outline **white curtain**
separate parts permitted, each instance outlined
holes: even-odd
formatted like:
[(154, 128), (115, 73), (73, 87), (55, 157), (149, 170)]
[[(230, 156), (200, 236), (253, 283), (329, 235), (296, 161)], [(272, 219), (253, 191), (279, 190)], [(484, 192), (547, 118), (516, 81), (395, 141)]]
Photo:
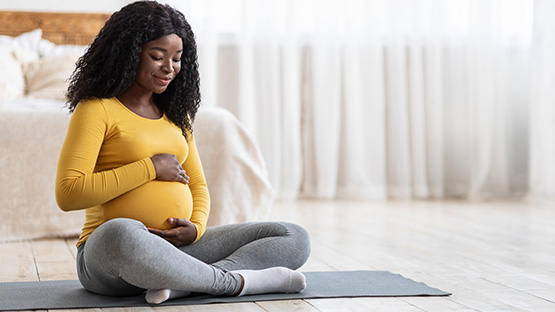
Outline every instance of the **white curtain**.
[[(535, 84), (537, 102), (546, 103), (531, 110), (532, 72), (545, 72), (552, 83), (555, 78), (555, 61), (548, 58), (555, 54), (552, 1), (546, 0), (551, 11), (542, 12), (551, 31), (544, 43), (551, 47), (532, 62), (534, 2), (523, 0), (202, 0), (166, 1), (182, 10), (192, 25), (198, 41), (203, 104), (226, 107), (242, 121), (260, 146), (266, 161), (271, 181), (280, 199), (292, 199), (301, 197), (371, 199), (396, 198), (465, 198), (474, 199), (525, 196), (531, 186), (538, 192), (555, 192), (554, 106), (549, 102), (555, 100), (554, 83)], [(552, 164), (548, 181), (541, 161)], [(550, 70), (536, 64), (539, 60), (549, 59)]]
[(532, 70), (532, 84), (530, 118), (530, 166), (529, 193), (530, 197), (553, 200), (555, 196), (555, 18), (555, 1), (543, 0), (535, 0), (534, 35), (534, 46)]

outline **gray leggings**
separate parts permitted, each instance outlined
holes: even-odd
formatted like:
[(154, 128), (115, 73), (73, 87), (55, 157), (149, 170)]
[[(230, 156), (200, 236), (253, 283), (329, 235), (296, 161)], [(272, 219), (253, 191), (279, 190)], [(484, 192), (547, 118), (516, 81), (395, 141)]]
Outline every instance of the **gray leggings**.
[(307, 232), (302, 228), (294, 224), (282, 222), (267, 222), (243, 223), (211, 227), (207, 228), (205, 234), (194, 244), (177, 248), (163, 239), (149, 232), (141, 222), (130, 219), (120, 218), (105, 222), (94, 231), (85, 243), (78, 247), (77, 264), (79, 280), (86, 289), (95, 293), (114, 296), (127, 296), (140, 294), (147, 289), (171, 289), (220, 295), (231, 295), (239, 292), (241, 285), (241, 277), (230, 270), (251, 269), (255, 270), (278, 266), (297, 269), (304, 264), (310, 254), (310, 244)]

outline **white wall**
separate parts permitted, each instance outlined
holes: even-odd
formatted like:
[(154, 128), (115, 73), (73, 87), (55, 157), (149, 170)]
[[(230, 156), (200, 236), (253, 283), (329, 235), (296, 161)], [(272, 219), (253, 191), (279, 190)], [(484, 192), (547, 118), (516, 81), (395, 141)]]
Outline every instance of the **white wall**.
[(112, 13), (128, 3), (133, 2), (132, 0), (90, 0), (86, 1), (82, 0), (0, 0), (0, 11), (28, 11), (51, 12), (82, 12), (105, 13)]

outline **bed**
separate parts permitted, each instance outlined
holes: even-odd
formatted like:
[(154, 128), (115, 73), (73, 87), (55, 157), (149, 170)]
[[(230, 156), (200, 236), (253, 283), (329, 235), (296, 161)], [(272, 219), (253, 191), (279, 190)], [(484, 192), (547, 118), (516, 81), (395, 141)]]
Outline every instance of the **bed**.
[[(0, 176), (0, 242), (51, 237), (70, 237), (79, 235), (84, 218), (84, 211), (65, 213), (58, 209), (54, 196), (54, 180), (58, 155), (70, 116), (68, 110), (64, 108), (64, 93), (67, 86), (67, 79), (73, 70), (75, 62), (82, 54), (110, 15), (102, 14), (21, 12), (10, 12), (2, 11), (0, 15)], [(211, 195), (212, 206), (209, 225), (267, 219), (273, 200), (272, 189), (268, 181), (266, 168), (259, 149), (239, 121), (228, 111), (215, 107), (202, 107), (197, 115), (194, 130)]]

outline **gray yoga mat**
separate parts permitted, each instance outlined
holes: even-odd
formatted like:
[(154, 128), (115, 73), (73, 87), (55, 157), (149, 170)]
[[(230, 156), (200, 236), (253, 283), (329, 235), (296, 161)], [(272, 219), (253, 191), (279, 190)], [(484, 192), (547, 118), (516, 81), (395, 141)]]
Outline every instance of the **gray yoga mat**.
[[(196, 295), (168, 301), (160, 305), (190, 305), (216, 303), (227, 303), (280, 300), (327, 298), (360, 297), (389, 297), (412, 296), (446, 296), (451, 294), (396, 274), (385, 271), (333, 271), (329, 272), (306, 272), (307, 287), (302, 293), (290, 294), (270, 294), (239, 297), (218, 297), (203, 295)], [(85, 290), (77, 280), (64, 280), (62, 281), (20, 282), (0, 283), (0, 311), (9, 310), (60, 309), (123, 307), (129, 307), (148, 306), (143, 296), (125, 297), (115, 297), (96, 295)]]

